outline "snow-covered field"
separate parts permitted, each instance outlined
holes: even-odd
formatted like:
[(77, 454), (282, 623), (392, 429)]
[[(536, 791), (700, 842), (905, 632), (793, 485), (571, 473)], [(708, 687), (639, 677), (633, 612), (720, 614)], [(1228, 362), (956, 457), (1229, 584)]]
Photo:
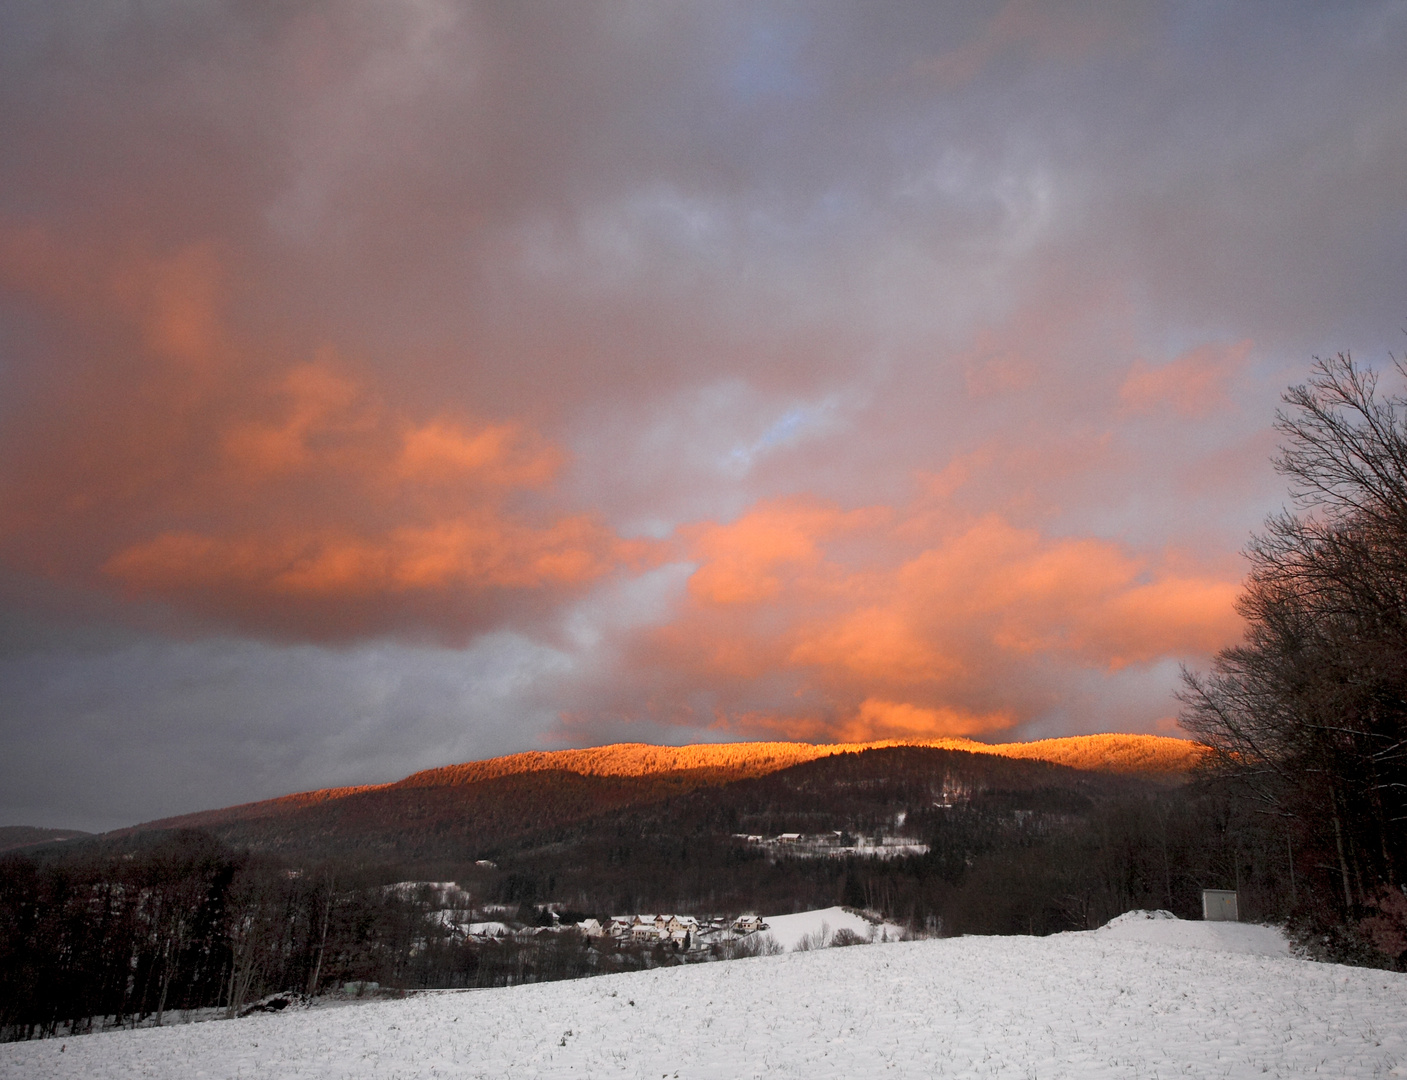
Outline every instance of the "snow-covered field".
[(813, 947), (825, 947), (841, 929), (849, 930), (863, 941), (898, 941), (904, 933), (903, 928), (892, 924), (872, 924), (859, 915), (842, 907), (836, 907), (786, 915), (764, 917), (765, 932), (786, 952), (794, 951), (805, 941)]
[(815, 951), (499, 990), (418, 995), (405, 1000), (304, 1010), (219, 1022), (0, 1046), (0, 1076), (10, 1078), (293, 1078), (570, 1077), (721, 1078), (930, 1077), (1151, 1078), (1407, 1076), (1407, 976), (1303, 961), (1291, 957), (1273, 929), (1126, 915), (1103, 930), (1044, 938), (962, 938)]

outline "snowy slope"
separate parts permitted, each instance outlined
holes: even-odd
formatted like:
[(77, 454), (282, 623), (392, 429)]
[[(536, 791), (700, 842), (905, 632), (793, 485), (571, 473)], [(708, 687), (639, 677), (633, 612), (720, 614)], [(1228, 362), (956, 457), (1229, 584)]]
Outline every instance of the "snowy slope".
[(1132, 911), (1119, 916), (1094, 933), (1108, 940), (1133, 941), (1183, 948), (1197, 948), (1264, 956), (1289, 957), (1291, 953), (1289, 943), (1277, 929), (1271, 927), (1232, 922), (1183, 921), (1165, 911)]
[(1008, 1077), (1072, 1078), (1317, 1076), (1336, 1079), (1407, 1074), (1407, 976), (1254, 954), (1260, 927), (1217, 927), (1240, 952), (1217, 949), (1199, 924), (1162, 927), (1160, 941), (1137, 937), (1142, 918), (1099, 931), (1043, 938), (963, 938), (807, 952), (501, 990), (421, 995), (402, 1001), (264, 1015), (248, 1019), (0, 1046), (0, 1078), (226, 1078), (636, 1077), (645, 1078)]
[(794, 951), (805, 938), (812, 944), (827, 943), (840, 929), (848, 929), (865, 941), (872, 939), (877, 942), (882, 940), (897, 941), (904, 933), (903, 928), (893, 924), (874, 925), (842, 907), (835, 907), (810, 911), (795, 914), (763, 917), (767, 932), (786, 952)]

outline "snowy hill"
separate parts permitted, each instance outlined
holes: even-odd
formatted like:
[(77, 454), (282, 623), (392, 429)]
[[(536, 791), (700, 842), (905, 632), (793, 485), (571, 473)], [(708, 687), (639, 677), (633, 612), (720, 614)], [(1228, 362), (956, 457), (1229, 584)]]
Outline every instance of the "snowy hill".
[(1276, 928), (1232, 922), (1184, 921), (1165, 911), (1133, 911), (1117, 917), (1093, 933), (1107, 940), (1139, 942), (1173, 947), (1206, 949), (1255, 955), (1287, 957), (1291, 955), (1289, 943)]
[(1340, 1078), (1407, 1075), (1407, 976), (1295, 960), (1272, 930), (1253, 926), (1188, 923), (1141, 913), (1097, 931), (1040, 938), (964, 938), (834, 949), (499, 990), (422, 994), (400, 1001), (298, 1010), (240, 1020), (0, 1046), (0, 1078), (41, 1078), (333, 1077), (553, 1077), (808, 1078), (869, 1076), (1078, 1078), (1318, 1076)]
[(803, 945), (819, 948), (828, 946), (836, 934), (846, 929), (862, 942), (898, 942), (904, 934), (903, 928), (893, 924), (873, 924), (851, 911), (838, 906), (830, 908), (785, 915), (764, 917), (765, 932), (786, 952), (793, 952)]

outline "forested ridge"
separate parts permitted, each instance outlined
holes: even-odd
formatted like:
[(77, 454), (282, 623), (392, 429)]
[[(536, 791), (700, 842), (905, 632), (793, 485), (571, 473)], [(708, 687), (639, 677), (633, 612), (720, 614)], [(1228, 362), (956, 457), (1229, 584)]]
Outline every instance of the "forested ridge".
[[(510, 838), (630, 806), (649, 805), (698, 788), (761, 776), (825, 757), (901, 745), (893, 742), (866, 744), (780, 743), (703, 744), (679, 747), (622, 744), (579, 750), (525, 753), (422, 771), (394, 783), (319, 790), (165, 819), (117, 831), (119, 835), (184, 828), (201, 829), (235, 845), (307, 859), (335, 853), (357, 858), (457, 859)], [(992, 745), (954, 738), (914, 744), (1013, 758), (1049, 761), (1097, 771), (1146, 776), (1181, 776), (1199, 763), (1206, 749), (1188, 741), (1156, 736), (1109, 734)]]

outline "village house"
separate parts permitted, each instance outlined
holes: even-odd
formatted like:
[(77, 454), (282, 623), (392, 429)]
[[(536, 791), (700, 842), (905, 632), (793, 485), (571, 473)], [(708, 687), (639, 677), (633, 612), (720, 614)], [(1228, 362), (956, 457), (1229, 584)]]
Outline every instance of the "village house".
[(672, 915), (666, 917), (661, 928), (666, 939), (674, 946), (681, 949), (688, 949), (698, 942), (699, 926), (697, 919), (692, 916), (684, 915)]
[(667, 944), (677, 950), (690, 951), (703, 948), (721, 934), (730, 936), (749, 933), (766, 928), (756, 914), (746, 914), (735, 920), (715, 916), (702, 924), (696, 916), (677, 914), (642, 914), (633, 916), (613, 915), (603, 927), (591, 918), (575, 925), (589, 937), (609, 936), (618, 940), (647, 945)]

